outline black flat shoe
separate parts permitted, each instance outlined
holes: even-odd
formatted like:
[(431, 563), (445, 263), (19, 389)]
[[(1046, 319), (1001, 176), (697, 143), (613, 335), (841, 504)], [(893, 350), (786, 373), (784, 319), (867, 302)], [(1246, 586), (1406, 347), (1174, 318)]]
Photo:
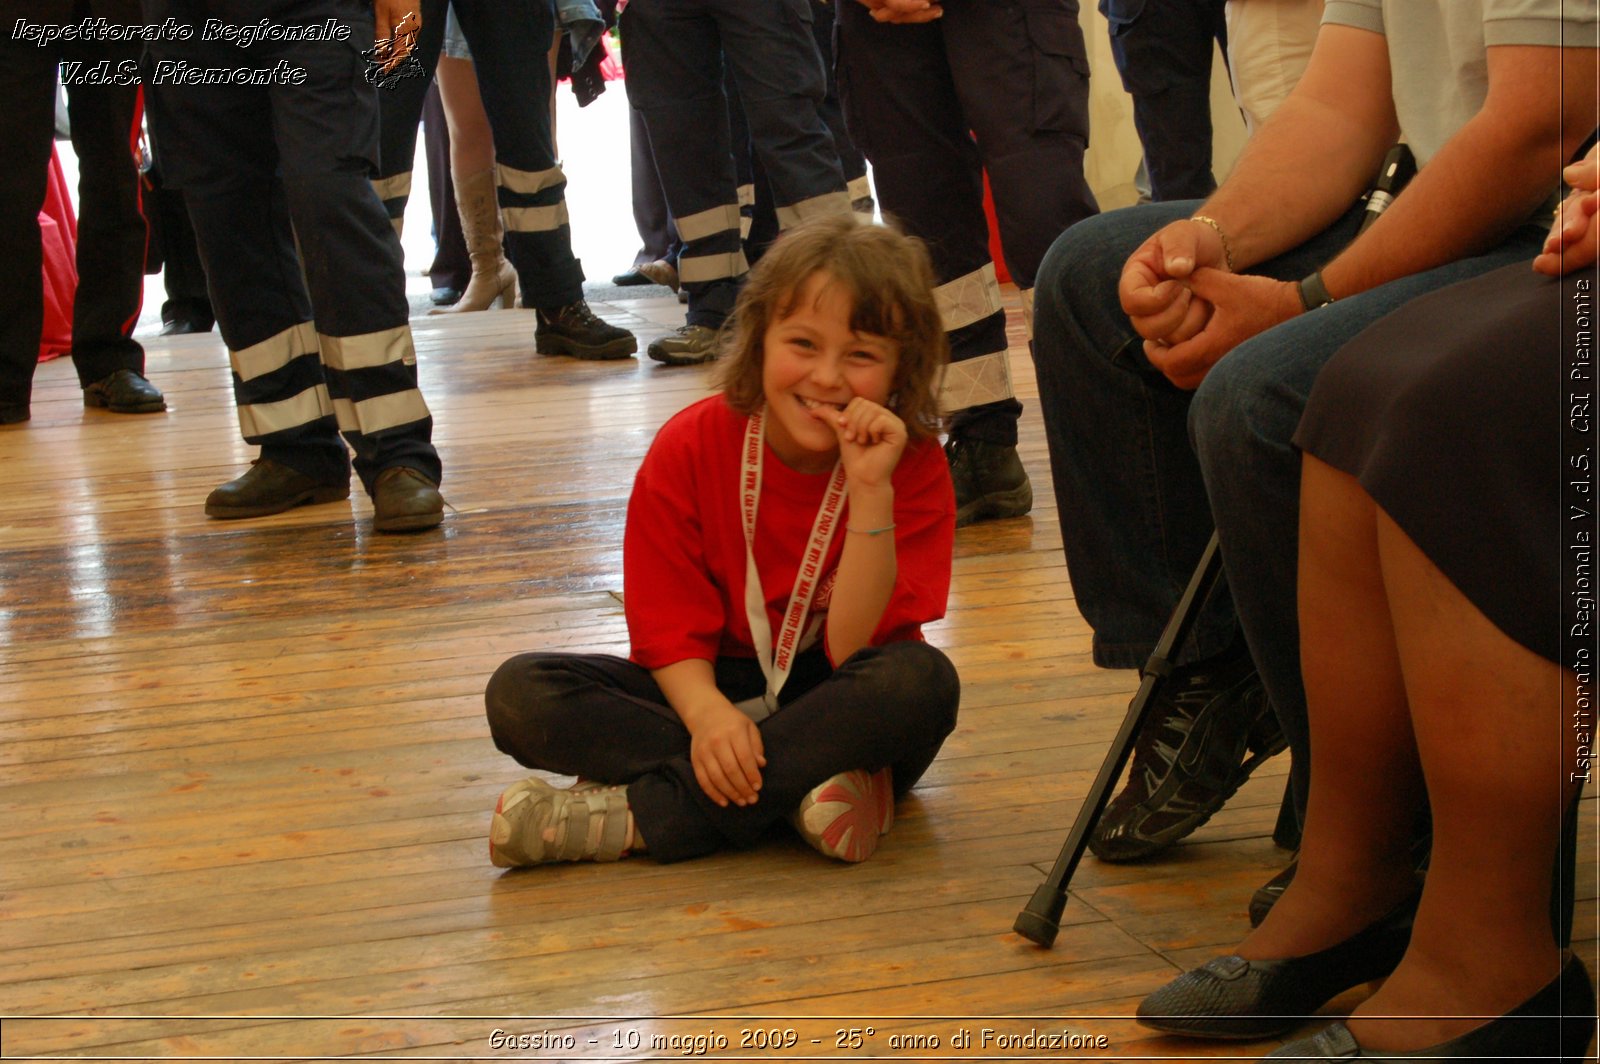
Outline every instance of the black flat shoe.
[(177, 318), (165, 322), (159, 334), (164, 337), (207, 333), (211, 331), (214, 323), (190, 318)]
[(1582, 1062), (1595, 1028), (1594, 987), (1581, 961), (1574, 955), (1569, 958), (1558, 977), (1513, 1011), (1448, 1041), (1425, 1049), (1406, 1052), (1370, 1053), (1362, 1049), (1344, 1023), (1336, 1023), (1309, 1038), (1294, 1041), (1269, 1054), (1265, 1058), (1309, 1064), (1314, 1061), (1352, 1059), (1382, 1062), (1436, 1059), (1503, 1059)]
[(1416, 903), (1414, 898), (1380, 921), (1339, 944), (1303, 957), (1280, 960), (1250, 961), (1236, 955), (1222, 956), (1182, 975), (1150, 995), (1139, 1005), (1136, 1018), (1141, 1025), (1163, 1033), (1214, 1039), (1257, 1039), (1290, 1031), (1342, 991), (1388, 975), (1396, 968), (1408, 945)]
[(162, 412), (167, 408), (164, 397), (158, 389), (139, 373), (130, 369), (121, 369), (83, 388), (84, 406), (92, 408), (104, 408), (114, 413), (131, 413), (136, 414)]

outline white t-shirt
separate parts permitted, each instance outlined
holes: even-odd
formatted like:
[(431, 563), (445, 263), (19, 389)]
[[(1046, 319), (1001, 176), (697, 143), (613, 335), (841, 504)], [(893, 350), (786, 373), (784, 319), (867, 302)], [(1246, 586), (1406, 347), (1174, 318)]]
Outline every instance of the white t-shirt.
[(1328, 0), (1322, 22), (1365, 29), (1385, 35), (1390, 59), (1393, 99), (1403, 136), (1421, 167), (1482, 107), (1488, 91), (1486, 48), (1499, 45), (1525, 45), (1557, 47), (1595, 46), (1600, 0)]

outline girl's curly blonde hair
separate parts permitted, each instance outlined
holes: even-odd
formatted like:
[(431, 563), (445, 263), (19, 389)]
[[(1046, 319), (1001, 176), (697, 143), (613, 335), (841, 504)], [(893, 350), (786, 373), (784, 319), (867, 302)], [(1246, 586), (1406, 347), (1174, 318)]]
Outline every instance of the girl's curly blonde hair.
[(790, 315), (805, 280), (822, 271), (845, 290), (852, 303), (850, 327), (858, 332), (887, 337), (898, 344), (898, 358), (888, 406), (904, 421), (911, 439), (933, 437), (941, 429), (936, 385), (950, 353), (934, 295), (935, 282), (931, 263), (921, 242), (887, 227), (859, 222), (852, 214), (841, 214), (810, 220), (784, 233), (751, 271), (724, 334), (717, 383), (733, 408), (751, 414), (764, 404), (762, 377), (764, 335), (772, 324)]

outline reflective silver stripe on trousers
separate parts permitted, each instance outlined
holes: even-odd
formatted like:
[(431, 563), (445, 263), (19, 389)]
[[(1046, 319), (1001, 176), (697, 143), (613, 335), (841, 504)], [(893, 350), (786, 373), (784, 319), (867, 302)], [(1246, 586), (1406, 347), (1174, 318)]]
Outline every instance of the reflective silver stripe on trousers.
[(994, 264), (990, 262), (979, 269), (938, 286), (934, 291), (944, 330), (948, 332), (970, 325), (1003, 310), (1003, 306)]
[(852, 202), (872, 196), (872, 189), (868, 176), (864, 174), (860, 177), (850, 180), (847, 184), (846, 194)]
[(775, 212), (780, 230), (787, 230), (809, 218), (835, 214), (847, 214), (851, 212), (849, 195), (840, 190), (807, 199), (791, 205), (776, 207)]
[[(396, 363), (415, 365), (416, 358), (412, 335), (408, 324), (372, 333), (346, 337), (319, 336), (323, 362), (329, 368), (348, 372), (376, 368)], [(400, 391), (356, 402), (343, 398), (333, 400), (333, 410), (341, 431), (369, 434), (419, 421), (429, 416), (429, 411), (419, 390), (412, 386)]]
[(754, 215), (753, 208), (755, 201), (755, 190), (753, 184), (739, 185), (737, 192), (737, 196), (740, 207), (740, 221), (739, 228), (741, 241), (748, 241), (753, 228)]
[(739, 207), (735, 204), (726, 204), (680, 218), (674, 219), (681, 240), (686, 243), (707, 238), (723, 231), (738, 230), (740, 222)]
[(276, 432), (293, 429), (309, 424), (333, 412), (326, 385), (319, 383), (290, 398), (271, 403), (247, 405), (237, 408), (242, 435), (247, 439), (259, 438)]
[(380, 200), (387, 201), (404, 197), (408, 198), (410, 194), (412, 185), (412, 172), (407, 171), (385, 178), (373, 179), (371, 183)]
[(497, 162), (495, 168), (495, 179), (497, 184), (517, 194), (531, 195), (550, 187), (558, 186), (566, 182), (560, 165), (541, 171), (522, 171)]
[(753, 208), (755, 201), (755, 188), (753, 184), (744, 184), (737, 187), (737, 198), (740, 208), (740, 220), (739, 227), (741, 240), (748, 240), (753, 227), (753, 213), (746, 212), (744, 208)]
[(678, 265), (680, 280), (685, 284), (741, 277), (748, 272), (749, 266), (743, 251), (681, 258)]
[(250, 381), (282, 368), (298, 357), (318, 352), (318, 339), (313, 322), (302, 322), (252, 346), (229, 353), (233, 370), (242, 381)]
[(322, 361), (327, 366), (336, 370), (349, 371), (378, 367), (391, 363), (415, 364), (416, 358), (412, 337), (408, 324), (371, 333), (345, 337), (336, 337), (319, 334)]
[(546, 232), (555, 230), (569, 221), (567, 204), (564, 200), (554, 206), (501, 208), (501, 216), (506, 230), (516, 232)]
[(950, 412), (1014, 397), (1008, 354), (1003, 350), (952, 363), (947, 366), (939, 391), (940, 409)]
[(414, 388), (401, 392), (372, 398), (358, 402), (347, 399), (333, 400), (333, 408), (340, 430), (344, 432), (358, 431), (367, 435), (420, 421), (429, 417), (430, 413), (420, 392)]

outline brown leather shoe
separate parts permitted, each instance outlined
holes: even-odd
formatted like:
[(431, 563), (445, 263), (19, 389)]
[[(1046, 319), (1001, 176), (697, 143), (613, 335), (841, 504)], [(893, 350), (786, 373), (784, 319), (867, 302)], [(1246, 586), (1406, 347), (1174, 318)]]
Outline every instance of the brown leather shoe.
[(120, 369), (83, 389), (85, 407), (104, 408), (114, 413), (152, 413), (164, 411), (166, 407), (164, 396), (158, 389), (140, 374), (130, 369)]
[(421, 531), (437, 527), (442, 522), (443, 500), (436, 484), (417, 470), (404, 466), (396, 466), (383, 470), (378, 476), (373, 494), (375, 512), (374, 527), (379, 532)]
[(271, 515), (304, 505), (332, 502), (348, 498), (349, 482), (335, 484), (319, 481), (272, 460), (258, 458), (243, 475), (218, 487), (210, 493), (204, 506), (207, 516), (219, 519), (241, 519)]
[(673, 263), (663, 260), (656, 260), (636, 267), (636, 272), (648, 279), (650, 283), (670, 288), (674, 293), (680, 289), (680, 278), (677, 268)]

